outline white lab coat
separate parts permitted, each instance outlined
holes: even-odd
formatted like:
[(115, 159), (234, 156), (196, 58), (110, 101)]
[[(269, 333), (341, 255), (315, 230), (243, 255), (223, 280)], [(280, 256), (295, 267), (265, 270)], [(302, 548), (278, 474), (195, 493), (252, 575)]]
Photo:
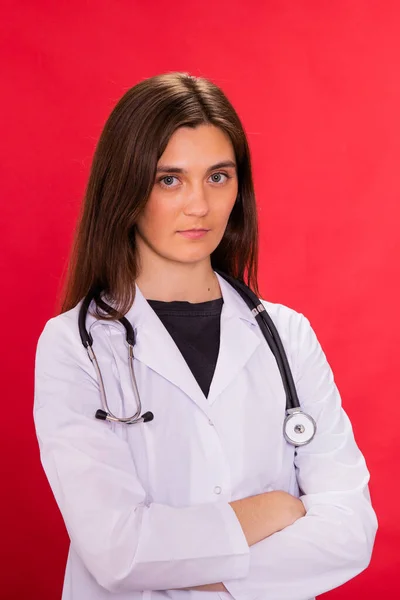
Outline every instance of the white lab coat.
[[(285, 394), (277, 364), (249, 308), (231, 286), (218, 275), (223, 297), (220, 350), (209, 394), (206, 398), (169, 334), (136, 285), (136, 299), (126, 316), (136, 329), (135, 370), (142, 401), (142, 411), (153, 411), (154, 421), (129, 426), (101, 421), (93, 417), (101, 402), (95, 370), (80, 340), (78, 329), (78, 306), (48, 321), (40, 337), (36, 355), (34, 417), (42, 463), (71, 539), (63, 590), (63, 600), (98, 600), (114, 598), (121, 600), (253, 600), (306, 600), (344, 583), (368, 566), (378, 523), (368, 493), (369, 472), (355, 440), (328, 362), (306, 317), (282, 304), (263, 301), (281, 336), (303, 409), (316, 419), (318, 430), (313, 442), (296, 450), (281, 435), (285, 411)], [(301, 498), (308, 513), (292, 525), (249, 548), (240, 524), (228, 502), (272, 490), (284, 490)], [(88, 318), (86, 327), (91, 328), (111, 410), (119, 415), (132, 415), (136, 410), (128, 369), (128, 355), (122, 325)], [(229, 592), (190, 591), (175, 589), (222, 581)]]

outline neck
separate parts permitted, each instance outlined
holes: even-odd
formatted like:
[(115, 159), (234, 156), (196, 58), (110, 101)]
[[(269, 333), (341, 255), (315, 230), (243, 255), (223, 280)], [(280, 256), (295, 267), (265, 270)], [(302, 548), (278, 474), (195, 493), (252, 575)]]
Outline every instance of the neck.
[(217, 277), (212, 268), (209, 259), (196, 263), (175, 263), (171, 261), (149, 261), (152, 263), (147, 265), (145, 261), (141, 260), (141, 267), (136, 282), (145, 299), (165, 301), (185, 301), (196, 303), (221, 298), (222, 295)]

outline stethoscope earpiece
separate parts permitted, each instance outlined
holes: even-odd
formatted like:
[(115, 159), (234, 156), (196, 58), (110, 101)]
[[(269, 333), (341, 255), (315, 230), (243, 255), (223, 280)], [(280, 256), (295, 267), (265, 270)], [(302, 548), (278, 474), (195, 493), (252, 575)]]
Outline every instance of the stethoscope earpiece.
[(102, 409), (98, 409), (95, 414), (95, 418), (102, 420), (107, 420), (117, 422), (121, 422), (125, 424), (135, 424), (141, 422), (148, 422), (154, 419), (154, 415), (151, 411), (145, 412), (142, 416), (138, 418), (122, 419), (112, 416), (108, 413)]
[(107, 420), (108, 413), (105, 411), (101, 409), (98, 409), (95, 414), (95, 417), (98, 419), (103, 420)]

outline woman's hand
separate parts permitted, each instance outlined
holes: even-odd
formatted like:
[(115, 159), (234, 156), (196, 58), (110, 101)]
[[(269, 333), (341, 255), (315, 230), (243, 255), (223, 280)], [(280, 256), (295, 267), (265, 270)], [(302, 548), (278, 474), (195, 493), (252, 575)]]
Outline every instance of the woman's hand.
[(187, 590), (206, 591), (222, 591), (227, 592), (227, 590), (223, 583), (214, 583), (212, 584), (208, 584), (197, 586), (186, 588), (180, 588), (183, 589)]

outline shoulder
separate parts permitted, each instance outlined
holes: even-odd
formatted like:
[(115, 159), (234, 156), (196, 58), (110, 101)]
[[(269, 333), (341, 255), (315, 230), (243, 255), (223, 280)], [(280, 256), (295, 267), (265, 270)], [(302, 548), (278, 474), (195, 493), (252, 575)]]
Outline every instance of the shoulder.
[(81, 300), (76, 306), (69, 310), (52, 317), (46, 321), (40, 335), (39, 340), (51, 338), (59, 333), (63, 333), (65, 335), (71, 335), (73, 336), (79, 333), (78, 322), (79, 311), (82, 303)]
[(37, 341), (36, 354), (36, 364), (42, 357), (49, 361), (53, 357), (60, 356), (66, 353), (70, 353), (73, 348), (81, 346), (82, 350), (84, 349), (80, 339), (78, 323), (79, 310), (82, 303), (81, 301), (74, 307), (67, 311), (49, 319), (45, 323)]
[(260, 298), (260, 301), (273, 321), (275, 326), (280, 334), (281, 336), (292, 337), (298, 335), (300, 331), (310, 327), (310, 322), (306, 316), (302, 313), (293, 308), (281, 303), (273, 302)]
[(277, 330), (290, 363), (294, 369), (296, 376), (301, 372), (302, 364), (315, 349), (317, 345), (320, 349), (320, 346), (309, 319), (302, 313), (293, 308), (281, 303), (276, 303), (260, 298), (260, 300), (274, 324)]
[(82, 343), (79, 332), (78, 319), (81, 302), (72, 309), (49, 319), (45, 324), (37, 342), (34, 365), (34, 413), (46, 405), (51, 406), (73, 406), (79, 398), (79, 389), (85, 389), (88, 393), (97, 387), (96, 373), (85, 347)]

